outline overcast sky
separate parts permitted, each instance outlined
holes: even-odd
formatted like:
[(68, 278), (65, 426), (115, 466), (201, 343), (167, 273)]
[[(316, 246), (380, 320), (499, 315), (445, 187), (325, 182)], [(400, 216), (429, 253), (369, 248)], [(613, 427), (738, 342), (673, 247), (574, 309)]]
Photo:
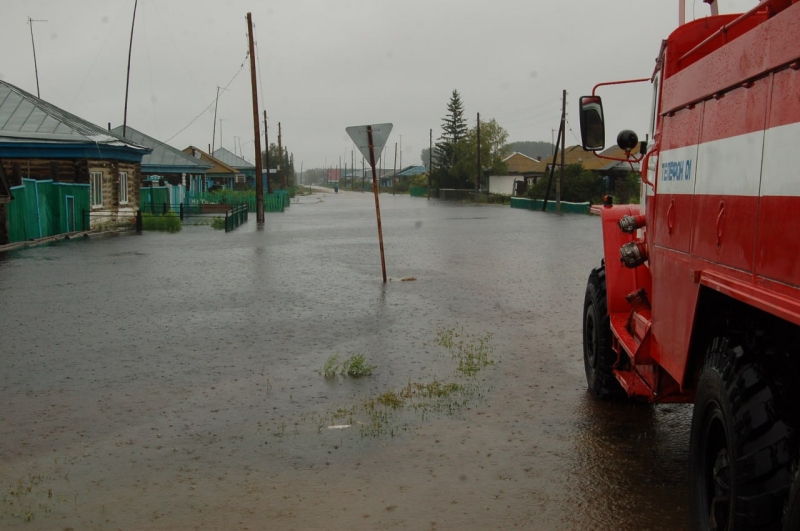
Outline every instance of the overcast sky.
[[(282, 123), (283, 142), (295, 156), (296, 170), (348, 162), (354, 146), (345, 132), (346, 126), (390, 122), (395, 125), (387, 146), (386, 167), (393, 166), (394, 144), (402, 142), (402, 165), (418, 164), (432, 127), (435, 142), (453, 89), (460, 91), (470, 127), (480, 112), (482, 121), (494, 118), (509, 132), (509, 141), (550, 140), (558, 124), (562, 89), (568, 90), (568, 145), (578, 143), (577, 98), (598, 82), (650, 76), (661, 41), (678, 25), (677, 0), (226, 0), (139, 0), (133, 42), (128, 120), (130, 126), (180, 149), (192, 144), (205, 150), (212, 141), (216, 87), (229, 87), (219, 95), (215, 145), (238, 151), (240, 142), (246, 158), (254, 160), (250, 63), (245, 61), (247, 51), (246, 12), (252, 12), (258, 46), (259, 108), (268, 110), (270, 141), (277, 141), (278, 121)], [(28, 18), (43, 20), (33, 23), (41, 98), (103, 127), (122, 124), (128, 47), (134, 0), (2, 0), (0, 23), (0, 78), (36, 95), (36, 81)], [(648, 121), (650, 86), (642, 84), (636, 88), (603, 90), (609, 144), (621, 128), (633, 128), (643, 137)], [(719, 0), (721, 13), (742, 12), (756, 5), (756, 0)], [(686, 0), (687, 18), (707, 16), (710, 8), (700, 0)]]

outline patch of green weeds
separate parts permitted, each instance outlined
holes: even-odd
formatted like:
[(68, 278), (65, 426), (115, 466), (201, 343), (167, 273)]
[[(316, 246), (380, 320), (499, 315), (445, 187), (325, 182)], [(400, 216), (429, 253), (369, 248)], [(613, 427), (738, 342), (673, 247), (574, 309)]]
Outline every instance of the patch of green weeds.
[(329, 379), (335, 377), (339, 371), (338, 354), (332, 354), (326, 361), (321, 373), (326, 379)]
[(376, 400), (379, 404), (395, 409), (403, 406), (405, 401), (402, 397), (393, 391), (389, 391), (382, 394), (377, 397)]
[(145, 211), (142, 215), (142, 226), (143, 230), (149, 230), (164, 231), (172, 233), (175, 232), (179, 232), (182, 228), (182, 224), (180, 220), (179, 215), (173, 212), (168, 212), (162, 215), (155, 215)]
[(355, 378), (371, 375), (377, 366), (368, 364), (364, 354), (356, 354), (345, 360), (340, 367), (338, 353), (330, 356), (326, 361), (320, 373), (327, 379), (333, 378), (338, 374)]
[(367, 364), (365, 358), (364, 354), (355, 354), (343, 362), (341, 374), (357, 378), (371, 375), (374, 370), (378, 366)]
[[(439, 329), (433, 342), (445, 349), (456, 363), (453, 374), (450, 378), (421, 382), (410, 381), (400, 389), (386, 391), (380, 394), (368, 397), (350, 408), (340, 408), (320, 418), (319, 433), (325, 421), (335, 424), (358, 424), (361, 436), (394, 436), (411, 429), (414, 423), (407, 413), (419, 414), (424, 422), (431, 414), (455, 415), (463, 408), (483, 399), (484, 394), (481, 382), (474, 378), (479, 371), (496, 363), (493, 357), (492, 335), (475, 336), (467, 333), (462, 329)], [(363, 354), (358, 354), (344, 361), (340, 375), (361, 376), (369, 374), (376, 368), (367, 364)], [(338, 355), (333, 355), (328, 359), (322, 373), (332, 378), (337, 373), (339, 364)]]
[(216, 230), (223, 230), (226, 228), (225, 225), (225, 219), (222, 217), (216, 216), (212, 219), (211, 226), (212, 228)]
[(484, 368), (496, 362), (491, 358), (494, 348), (489, 344), (493, 334), (488, 333), (483, 336), (474, 336), (467, 333), (462, 328), (458, 331), (451, 329), (441, 329), (437, 331), (434, 343), (447, 349), (450, 353), (452, 358), (458, 361), (456, 370), (464, 376), (473, 377)]

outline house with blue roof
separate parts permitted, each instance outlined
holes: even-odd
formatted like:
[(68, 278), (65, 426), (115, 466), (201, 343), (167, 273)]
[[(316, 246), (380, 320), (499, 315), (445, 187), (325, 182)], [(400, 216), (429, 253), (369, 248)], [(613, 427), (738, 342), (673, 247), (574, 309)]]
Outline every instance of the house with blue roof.
[(87, 229), (102, 216), (105, 220), (132, 217), (137, 209), (141, 174), (141, 160), (151, 149), (127, 140), (51, 104), (5, 81), (0, 80), (0, 165), (10, 192), (10, 200), (0, 205), (0, 244), (39, 238)]
[(420, 175), (427, 174), (428, 170), (425, 166), (411, 165), (400, 169), (396, 173), (390, 172), (380, 177), (380, 186), (385, 187), (390, 187), (393, 181), (401, 182), (406, 181), (415, 176)]
[(123, 126), (119, 126), (111, 130), (111, 132), (139, 145), (148, 147), (152, 151), (144, 156), (141, 163), (142, 182), (157, 182), (174, 186), (183, 186), (190, 193), (207, 191), (209, 186), (206, 174), (213, 166), (208, 163), (130, 127), (126, 125), (123, 136)]
[[(255, 188), (255, 180), (256, 166), (253, 164), (222, 147), (213, 151), (212, 156), (238, 171), (237, 180), (233, 185), (238, 188)], [(242, 182), (239, 175), (244, 176), (245, 182)]]

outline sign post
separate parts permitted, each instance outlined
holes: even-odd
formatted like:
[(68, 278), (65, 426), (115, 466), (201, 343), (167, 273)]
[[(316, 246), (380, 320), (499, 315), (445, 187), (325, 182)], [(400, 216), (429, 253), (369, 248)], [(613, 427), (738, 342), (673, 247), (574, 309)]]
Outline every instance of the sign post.
[(392, 129), (392, 124), (388, 123), (386, 124), (347, 127), (346, 130), (348, 134), (354, 142), (367, 161), (368, 159), (372, 170), (373, 190), (375, 203), (383, 279), (383, 283), (387, 282), (380, 210), (378, 186), (376, 172), (376, 160), (382, 151)]

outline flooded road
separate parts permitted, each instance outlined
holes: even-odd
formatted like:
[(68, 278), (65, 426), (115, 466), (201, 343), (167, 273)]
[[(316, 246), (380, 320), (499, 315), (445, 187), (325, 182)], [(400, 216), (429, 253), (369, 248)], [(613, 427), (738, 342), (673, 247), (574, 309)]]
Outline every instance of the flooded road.
[[(688, 528), (688, 448), (691, 407), (601, 403), (587, 396), (581, 350), (581, 313), (586, 280), (601, 254), (600, 219), (587, 216), (556, 216), (504, 207), (451, 204), (404, 196), (380, 196), (389, 283), (383, 285), (372, 194), (348, 193), (304, 198), (282, 214), (268, 214), (262, 230), (253, 219), (229, 235), (203, 226), (185, 226), (183, 232), (68, 241), (0, 256), (0, 529), (176, 529), (308, 530), (313, 529), (515, 529), (672, 530)], [(374, 370), (368, 377), (323, 376), (323, 368), (361, 353)]]

